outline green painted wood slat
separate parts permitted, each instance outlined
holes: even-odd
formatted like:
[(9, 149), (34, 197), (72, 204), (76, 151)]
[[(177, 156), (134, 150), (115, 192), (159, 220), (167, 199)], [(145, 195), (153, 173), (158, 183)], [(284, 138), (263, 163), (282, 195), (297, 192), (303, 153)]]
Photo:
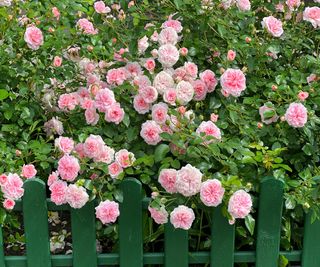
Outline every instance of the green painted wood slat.
[(4, 249), (3, 234), (2, 229), (3, 231), (2, 226), (1, 224), (0, 227), (0, 266), (5, 267)]
[(229, 224), (228, 220), (222, 213), (221, 206), (213, 209), (212, 217), (211, 236), (211, 243), (210, 262), (211, 266), (228, 267), (234, 267), (234, 253), (235, 231), (235, 226)]
[(72, 236), (73, 258), (73, 267), (97, 267), (96, 237), (95, 218), (95, 214), (94, 203), (93, 200), (80, 209), (71, 209), (71, 224)]
[(189, 266), (188, 257), (188, 231), (181, 229), (175, 229), (169, 221), (165, 226), (165, 267), (187, 267)]
[(122, 182), (121, 187), (123, 194), (123, 201), (120, 205), (120, 213), (121, 215), (119, 219), (119, 241), (120, 267), (143, 267), (143, 244), (142, 221), (142, 188), (141, 184), (137, 179), (127, 178)]
[(303, 251), (302, 254), (302, 267), (319, 267), (320, 263), (320, 220), (315, 220), (312, 224), (311, 221), (311, 212), (309, 212), (306, 216), (304, 227)]
[(24, 186), (25, 192), (23, 198), (23, 212), (24, 224), (26, 243), (27, 263), (28, 267), (34, 267), (38, 266), (45, 267), (51, 267), (51, 263), (49, 243), (48, 222), (48, 214), (46, 198), (46, 186), (44, 182), (39, 179), (36, 178), (25, 181)]
[(260, 185), (259, 205), (258, 210), (257, 235), (256, 258), (256, 267), (273, 267), (278, 266), (279, 252), (280, 242), (281, 220), (282, 215), (283, 193), (283, 183), (279, 180), (277, 180), (272, 177), (267, 177), (263, 179)]

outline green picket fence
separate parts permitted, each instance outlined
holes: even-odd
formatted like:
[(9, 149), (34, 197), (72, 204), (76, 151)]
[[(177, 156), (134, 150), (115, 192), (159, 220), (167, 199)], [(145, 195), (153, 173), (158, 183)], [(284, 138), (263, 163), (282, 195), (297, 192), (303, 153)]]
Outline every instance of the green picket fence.
[[(80, 210), (70, 209), (67, 205), (57, 206), (46, 199), (46, 187), (44, 182), (38, 179), (31, 179), (25, 182), (25, 194), (21, 203), (16, 204), (16, 210), (21, 210), (23, 214), (26, 243), (26, 256), (4, 256), (2, 230), (0, 228), (0, 267), (48, 267), (55, 266), (66, 267), (70, 266), (81, 267), (113, 266), (130, 267), (139, 267), (145, 265), (161, 265), (167, 267), (186, 267), (190, 264), (198, 264), (203, 266), (222, 267), (233, 267), (235, 263), (253, 263), (257, 267), (277, 267), (279, 255), (283, 255), (291, 262), (300, 262), (302, 267), (320, 267), (320, 221), (311, 224), (309, 215), (306, 216), (304, 231), (303, 250), (287, 252), (279, 251), (281, 223), (283, 195), (283, 183), (268, 176), (261, 184), (256, 232), (257, 243), (255, 251), (234, 251), (235, 228), (223, 217), (219, 208), (213, 208), (212, 213), (212, 220), (211, 235), (212, 241), (211, 252), (188, 252), (188, 232), (183, 230), (176, 230), (169, 224), (165, 225), (164, 252), (154, 253), (144, 253), (143, 246), (142, 212), (147, 205), (142, 193), (142, 185), (135, 179), (127, 179), (121, 184), (124, 195), (123, 202), (120, 207), (119, 232), (119, 253), (97, 254), (96, 249), (95, 213), (93, 201)], [(73, 255), (50, 255), (48, 223), (48, 210), (70, 210), (71, 216)]]

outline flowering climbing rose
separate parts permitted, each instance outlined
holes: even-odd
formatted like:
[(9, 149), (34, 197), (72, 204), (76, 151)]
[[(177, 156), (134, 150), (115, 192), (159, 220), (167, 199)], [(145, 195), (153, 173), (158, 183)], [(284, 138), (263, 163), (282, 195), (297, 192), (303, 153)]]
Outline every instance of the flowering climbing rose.
[(180, 205), (177, 207), (171, 212), (170, 217), (170, 221), (175, 228), (180, 228), (185, 230), (189, 230), (195, 218), (195, 215), (192, 209), (187, 207), (183, 205)]
[(220, 79), (220, 81), (222, 89), (222, 93), (226, 96), (227, 96), (231, 95), (235, 97), (239, 97), (242, 91), (246, 90), (246, 80), (245, 76), (241, 70), (237, 69), (227, 69), (223, 74)]
[(228, 211), (234, 219), (240, 218), (244, 218), (250, 213), (252, 206), (252, 201), (251, 197), (248, 193), (243, 190), (238, 190), (231, 196), (228, 205)]
[(216, 179), (211, 179), (213, 180), (208, 180), (202, 183), (200, 190), (200, 198), (203, 203), (207, 206), (213, 206), (215, 207), (221, 204), (224, 194), (225, 190), (222, 186), (220, 181)]
[(103, 224), (114, 223), (117, 219), (120, 214), (119, 208), (119, 204), (113, 201), (111, 201), (107, 200), (102, 202), (95, 208), (96, 212), (96, 216)]
[(299, 103), (291, 103), (288, 108), (285, 114), (285, 118), (289, 125), (295, 128), (299, 128), (304, 126), (306, 124), (308, 116), (307, 114), (307, 110), (303, 104)]
[(202, 173), (196, 168), (189, 164), (187, 164), (187, 165), (181, 168), (177, 173), (176, 187), (177, 191), (178, 192), (187, 197), (197, 194), (200, 190), (201, 185)]

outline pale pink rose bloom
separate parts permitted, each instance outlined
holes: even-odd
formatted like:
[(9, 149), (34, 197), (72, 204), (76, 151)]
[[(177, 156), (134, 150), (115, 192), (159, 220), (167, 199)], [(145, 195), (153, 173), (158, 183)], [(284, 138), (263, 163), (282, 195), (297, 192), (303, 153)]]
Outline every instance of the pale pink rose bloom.
[(105, 200), (107, 201), (100, 202), (98, 206), (95, 208), (96, 212), (95, 211), (96, 216), (103, 224), (114, 223), (117, 219), (120, 214), (119, 208), (119, 204), (113, 201)]
[(55, 134), (62, 135), (64, 132), (63, 125), (61, 121), (56, 117), (54, 117), (48, 121), (44, 124), (44, 129), (47, 135)]
[(28, 179), (35, 177), (35, 176), (37, 173), (37, 171), (34, 165), (33, 164), (29, 164), (27, 165), (23, 165), (22, 170), (21, 176), (22, 176)]
[(186, 56), (188, 53), (188, 49), (185, 47), (183, 47), (179, 49), (180, 55), (182, 56)]
[(310, 74), (307, 78), (307, 80), (308, 84), (309, 84), (317, 80), (317, 75), (315, 74)]
[(273, 117), (266, 119), (265, 120), (264, 113), (264, 112), (269, 111), (275, 111), (275, 109), (271, 107), (266, 106), (268, 105), (264, 105), (259, 108), (259, 113), (261, 117), (261, 121), (266, 124), (270, 124), (277, 121), (279, 117), (276, 113)]
[(105, 113), (105, 120), (108, 122), (112, 122), (116, 124), (119, 124), (123, 119), (125, 114), (123, 109), (121, 107), (119, 103), (115, 103), (109, 107)]
[(150, 79), (146, 76), (145, 75), (142, 75), (135, 77), (133, 81), (133, 84), (139, 87), (139, 88), (149, 86), (151, 85), (151, 83)]
[(60, 67), (62, 63), (62, 58), (58, 56), (55, 56), (53, 62), (53, 66), (56, 67)]
[(60, 177), (64, 180), (69, 181), (71, 182), (75, 180), (78, 175), (79, 170), (80, 172), (80, 167), (78, 159), (73, 156), (68, 155), (64, 155), (58, 162), (58, 170)]
[(177, 33), (180, 33), (181, 32), (183, 28), (180, 21), (171, 19), (170, 19), (166, 21), (162, 24), (162, 28), (166, 28), (170, 27), (174, 29)]
[(71, 93), (67, 94), (64, 94), (60, 95), (58, 102), (58, 107), (63, 110), (70, 110), (70, 111), (75, 109), (75, 107), (79, 104), (79, 100), (77, 94), (75, 93)]
[(169, 27), (168, 28), (164, 28), (160, 33), (158, 37), (158, 41), (160, 45), (170, 44), (175, 45), (178, 41), (178, 35), (176, 31), (173, 28)]
[(158, 50), (157, 49), (153, 49), (151, 52), (151, 54), (153, 58), (157, 58), (158, 56)]
[(134, 97), (133, 106), (134, 104), (134, 109), (140, 114), (144, 114), (149, 112), (150, 108), (151, 105), (145, 101), (144, 97), (141, 95), (139, 94)]
[(115, 160), (122, 168), (126, 168), (132, 166), (133, 162), (135, 161), (135, 157), (133, 153), (125, 149), (122, 149), (117, 152), (116, 152), (115, 156)]
[(54, 182), (53, 183), (49, 188), (49, 189), (51, 192), (50, 198), (52, 202), (53, 202), (57, 205), (61, 205), (67, 203), (66, 197), (67, 193), (67, 189), (68, 187), (66, 182), (59, 180), (58, 180)]
[(157, 90), (159, 94), (163, 94), (164, 92), (170, 88), (174, 88), (175, 84), (174, 85), (174, 81), (171, 75), (164, 71), (162, 71), (156, 75), (154, 79), (153, 85)]
[(196, 79), (198, 73), (198, 69), (197, 65), (191, 62), (185, 62), (184, 64), (184, 68), (186, 72), (186, 75), (192, 78), (192, 79)]
[(283, 33), (282, 23), (281, 20), (279, 20), (272, 16), (268, 16), (270, 17), (264, 17), (262, 23), (261, 23), (263, 28), (266, 28), (269, 33), (275, 37), (280, 37)]
[(111, 163), (113, 164), (108, 165), (108, 167), (109, 175), (113, 178), (117, 178), (123, 171), (123, 167), (122, 169), (121, 165), (116, 162)]
[(7, 198), (8, 199), (5, 199), (3, 203), (3, 207), (8, 210), (12, 210), (13, 209), (15, 205), (15, 201), (11, 199)]
[(306, 108), (303, 104), (299, 103), (291, 103), (288, 108), (285, 114), (285, 119), (291, 127), (297, 128), (304, 127), (305, 123), (306, 124), (308, 117), (308, 112)]
[(12, 0), (1, 0), (0, 3), (0, 7), (3, 6), (7, 7), (11, 6), (12, 2)]
[(105, 88), (107, 89), (103, 89), (99, 90), (95, 97), (95, 105), (97, 109), (101, 112), (106, 112), (110, 107), (112, 105), (116, 102), (113, 91), (110, 91), (112, 90)]
[(170, 217), (170, 221), (174, 228), (180, 228), (185, 230), (189, 230), (190, 229), (195, 218), (195, 215), (192, 209), (187, 207), (183, 205), (180, 205), (177, 207), (171, 212)]
[(74, 150), (81, 159), (86, 157), (84, 149), (84, 144), (80, 143), (76, 145), (74, 149)]
[(97, 13), (101, 14), (105, 14), (110, 12), (112, 10), (108, 7), (107, 7), (103, 1), (98, 1), (94, 3), (94, 8)]
[(58, 172), (56, 171), (57, 172), (52, 172), (49, 176), (47, 181), (47, 185), (50, 187), (52, 184), (58, 180)]
[(158, 42), (159, 35), (157, 31), (154, 31), (152, 35), (150, 36), (150, 40), (154, 42)]
[(155, 145), (159, 143), (162, 139), (161, 139), (160, 135), (162, 132), (162, 130), (160, 126), (154, 121), (149, 120), (145, 122), (144, 122), (141, 127), (140, 135), (144, 140), (147, 144), (151, 145)]
[(85, 140), (84, 147), (84, 151), (86, 156), (93, 159), (101, 157), (100, 156), (100, 154), (105, 144), (101, 136), (97, 135), (92, 135), (92, 134)]
[(0, 177), (0, 186), (3, 186), (7, 183), (8, 179), (7, 175), (3, 174), (1, 174)]
[(168, 89), (164, 92), (163, 96), (163, 100), (167, 103), (171, 105), (175, 105), (176, 100), (177, 96), (177, 93), (175, 89), (173, 88), (169, 88), (171, 89)]
[(227, 69), (223, 74), (220, 79), (220, 83), (223, 91), (228, 95), (230, 94), (235, 97), (239, 97), (242, 91), (246, 90), (246, 78), (242, 71), (238, 69)]
[(129, 62), (125, 67), (128, 72), (130, 75), (130, 77), (134, 78), (134, 77), (143, 75), (143, 72), (140, 65), (138, 64), (140, 63), (134, 62)]
[(177, 86), (176, 88), (177, 96), (177, 100), (181, 105), (185, 105), (191, 101), (193, 97), (194, 93), (194, 89), (191, 83), (184, 81), (180, 81)]
[(149, 43), (148, 40), (149, 40), (147, 36), (144, 36), (144, 37), (138, 40), (138, 50), (139, 54), (144, 54), (144, 53), (147, 49), (149, 47)]
[(43, 35), (40, 29), (34, 26), (28, 26), (26, 30), (24, 35), (24, 39), (30, 49), (35, 50), (39, 49), (40, 46), (43, 45), (44, 39), (43, 40)]
[(77, 92), (80, 99), (82, 99), (82, 101), (89, 98), (90, 96), (90, 88), (94, 86), (99, 86), (97, 85), (90, 85), (89, 90), (83, 87), (78, 90)]
[(56, 147), (62, 152), (66, 154), (72, 153), (71, 152), (74, 148), (74, 142), (71, 138), (65, 137), (60, 136), (60, 137), (55, 139), (55, 147)]
[(99, 162), (103, 162), (107, 164), (109, 164), (114, 160), (114, 156), (115, 152), (112, 148), (106, 145), (105, 144), (102, 148), (101, 152), (98, 158), (95, 159), (95, 161)]
[(279, 3), (275, 5), (275, 7), (276, 11), (280, 12), (284, 12), (284, 7), (283, 3)]
[(154, 71), (156, 64), (154, 60), (155, 59), (150, 58), (146, 60), (144, 66), (148, 71), (152, 73)]
[(98, 113), (97, 113), (95, 108), (89, 108), (85, 110), (85, 115), (86, 123), (90, 125), (94, 125), (93, 126), (97, 124), (99, 120), (99, 118), (100, 118)]
[(129, 73), (128, 72), (125, 68), (121, 67), (123, 68), (113, 69), (108, 70), (107, 75), (107, 82), (110, 84), (118, 85), (122, 85), (124, 82), (128, 77), (127, 77)]
[(225, 10), (228, 9), (234, 4), (235, 0), (222, 0), (221, 4), (224, 10), (225, 8)]
[(227, 54), (227, 60), (229, 61), (233, 61), (234, 60), (236, 56), (236, 52), (232, 50), (229, 50)]
[(86, 110), (89, 109), (94, 109), (95, 107), (95, 101), (89, 98), (84, 98), (86, 99), (81, 99), (80, 103), (81, 107), (82, 108)]
[(200, 191), (200, 198), (203, 203), (207, 206), (211, 206), (216, 207), (222, 203), (222, 201), (224, 194), (225, 190), (222, 186), (222, 185), (220, 181), (216, 179), (211, 179), (213, 180), (208, 180), (202, 183)]
[(286, 3), (289, 8), (291, 11), (295, 10), (301, 5), (301, 1), (299, 0), (287, 0)]
[(163, 206), (159, 209), (153, 208), (149, 206), (148, 209), (150, 213), (150, 214), (154, 221), (158, 224), (164, 224), (168, 222), (168, 215), (169, 215), (165, 208)]
[(81, 186), (78, 186), (74, 184), (70, 184), (67, 189), (66, 196), (66, 200), (69, 205), (73, 208), (78, 209), (82, 208), (89, 200), (89, 196), (87, 193), (85, 188)]
[(24, 193), (23, 184), (23, 180), (18, 176), (20, 175), (16, 174), (9, 173), (7, 176), (7, 181), (3, 186), (2, 184), (1, 189), (3, 193), (5, 198), (9, 198), (15, 200), (16, 200), (22, 197)]
[(203, 121), (199, 126), (196, 131), (196, 133), (200, 135), (202, 133), (206, 134), (204, 135), (207, 136), (211, 136), (215, 138), (213, 138), (205, 141), (205, 144), (209, 144), (215, 141), (213, 140), (215, 139), (220, 140), (221, 138), (221, 132), (219, 128), (211, 121)]
[(210, 117), (210, 120), (214, 123), (218, 121), (219, 115), (212, 113)]
[(54, 17), (58, 20), (60, 19), (60, 13), (57, 7), (52, 7), (52, 13)]
[(169, 193), (175, 193), (177, 192), (176, 185), (177, 175), (177, 171), (174, 169), (162, 169), (160, 172), (158, 180), (162, 187)]
[(152, 110), (152, 120), (159, 124), (164, 124), (166, 121), (168, 114), (168, 108), (167, 104), (160, 102), (160, 103), (153, 105)]
[(158, 97), (158, 92), (155, 87), (151, 86), (148, 86), (144, 87), (140, 87), (139, 90), (139, 95), (141, 95), (146, 103), (150, 104), (156, 101)]
[(177, 192), (178, 192), (184, 196), (188, 197), (192, 196), (196, 194), (200, 191), (201, 184), (202, 174), (198, 169), (189, 164), (187, 164), (187, 165), (181, 168), (177, 173), (176, 186)]
[(306, 7), (303, 13), (303, 20), (310, 22), (313, 26), (315, 28), (320, 27), (320, 8), (315, 6), (313, 7)]
[(196, 80), (192, 82), (192, 84), (194, 91), (194, 95), (193, 99), (197, 101), (205, 100), (207, 92), (207, 88), (204, 82), (200, 80)]
[(79, 19), (77, 23), (77, 27), (82, 31), (83, 31), (83, 33), (90, 35), (94, 35), (98, 33), (98, 30), (94, 28), (93, 24), (88, 19), (82, 18), (83, 19)]
[(158, 51), (158, 60), (162, 65), (165, 68), (169, 68), (176, 64), (179, 59), (179, 52), (177, 48), (174, 45), (168, 44), (160, 46), (160, 47)]
[(210, 70), (205, 70), (205, 71), (200, 73), (199, 76), (200, 80), (201, 80), (206, 84), (207, 88), (207, 89), (209, 93), (214, 91), (216, 86), (218, 83), (217, 79), (216, 78), (214, 73)]
[(299, 100), (304, 101), (309, 97), (309, 93), (307, 92), (302, 91), (298, 93), (298, 96)]
[(251, 197), (248, 193), (243, 190), (238, 190), (230, 197), (228, 205), (228, 211), (233, 218), (235, 219), (240, 218), (244, 218), (250, 213), (252, 206), (252, 201)]
[(239, 10), (242, 11), (249, 11), (251, 8), (251, 4), (249, 0), (237, 0), (236, 4)]

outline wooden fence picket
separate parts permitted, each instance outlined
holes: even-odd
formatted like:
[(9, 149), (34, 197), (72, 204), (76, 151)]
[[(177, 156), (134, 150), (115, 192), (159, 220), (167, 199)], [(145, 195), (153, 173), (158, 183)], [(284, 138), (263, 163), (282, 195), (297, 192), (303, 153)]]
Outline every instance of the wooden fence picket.
[(2, 229), (2, 225), (0, 225), (0, 266), (6, 267), (5, 266), (4, 250), (3, 234)]

